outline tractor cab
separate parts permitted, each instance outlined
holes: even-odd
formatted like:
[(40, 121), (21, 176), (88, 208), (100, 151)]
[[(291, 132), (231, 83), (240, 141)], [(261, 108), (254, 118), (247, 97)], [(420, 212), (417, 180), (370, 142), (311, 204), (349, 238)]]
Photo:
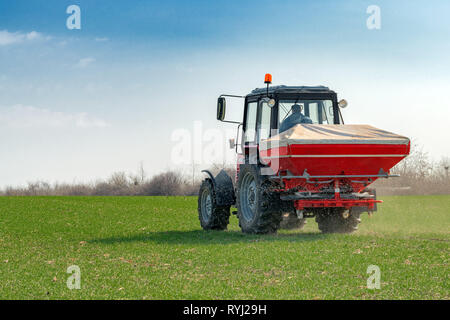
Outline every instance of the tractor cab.
[(294, 125), (300, 123), (323, 124), (342, 124), (343, 122), (341, 114), (338, 105), (336, 93), (323, 86), (308, 87), (306, 86), (276, 86), (268, 88), (263, 88), (255, 89), (245, 97), (243, 124), (243, 134), (242, 139), (243, 145), (254, 143), (258, 144), (262, 139), (266, 139), (290, 128)]
[[(314, 124), (344, 124), (340, 108), (346, 107), (347, 103), (345, 100), (337, 101), (337, 93), (324, 86), (288, 86), (282, 85), (269, 87), (271, 80), (271, 74), (266, 74), (265, 82), (268, 86), (265, 88), (256, 88), (245, 96), (230, 95), (224, 94), (218, 98), (217, 109), (217, 119), (221, 121), (235, 123), (239, 124), (237, 138), (230, 140), (230, 148), (236, 148), (236, 153), (246, 155), (247, 162), (249, 158), (248, 155), (258, 148), (261, 141), (267, 139), (291, 128), (297, 124), (305, 123)], [(225, 120), (226, 104), (226, 97), (240, 98), (244, 99), (243, 120), (240, 122), (229, 121)]]

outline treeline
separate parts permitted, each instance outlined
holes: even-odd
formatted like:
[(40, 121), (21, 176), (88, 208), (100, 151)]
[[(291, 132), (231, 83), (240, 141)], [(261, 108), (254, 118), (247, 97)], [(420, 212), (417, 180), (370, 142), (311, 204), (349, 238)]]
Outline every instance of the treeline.
[(199, 185), (188, 181), (181, 173), (173, 171), (169, 171), (156, 175), (149, 179), (138, 180), (124, 172), (118, 172), (111, 175), (108, 179), (98, 181), (94, 183), (76, 183), (72, 184), (64, 183), (57, 183), (53, 184), (43, 181), (29, 182), (26, 187), (6, 187), (0, 194), (6, 196), (43, 196), (47, 195), (68, 196), (156, 196), (163, 195), (167, 196), (182, 195), (193, 195), (198, 193)]
[[(201, 181), (207, 175), (199, 172), (196, 173), (196, 179), (180, 171), (167, 171), (148, 178), (146, 173), (142, 164), (137, 173), (115, 172), (109, 178), (92, 183), (57, 183), (51, 184), (45, 181), (38, 181), (30, 182), (24, 187), (8, 187), (0, 191), (0, 196), (45, 196), (49, 195), (64, 196), (166, 196), (185, 195), (183, 196), (197, 195), (200, 187)], [(232, 166), (225, 166), (225, 169), (234, 181), (235, 170)], [(208, 169), (215, 175), (219, 172), (223, 166), (213, 165)]]
[[(0, 195), (9, 196), (57, 195), (62, 196), (152, 196), (197, 195), (201, 181), (207, 175), (194, 171), (194, 177), (178, 171), (168, 171), (148, 178), (142, 164), (136, 174), (128, 174), (124, 172), (113, 173), (108, 179), (98, 181), (94, 183), (57, 183), (53, 184), (43, 181), (30, 182), (26, 187), (8, 187), (0, 191)], [(450, 183), (449, 172), (450, 158), (443, 158), (437, 162), (432, 161), (420, 146), (414, 145), (410, 155), (391, 170), (392, 174), (400, 174), (400, 178), (379, 179), (373, 184), (379, 195), (413, 195), (450, 194)], [(234, 181), (236, 171), (234, 166), (226, 166), (225, 169)], [(216, 174), (223, 166), (214, 164), (209, 170)]]
[(444, 194), (450, 194), (450, 160), (447, 156), (438, 161), (432, 161), (420, 145), (414, 144), (411, 149), (410, 155), (390, 170), (392, 174), (399, 174), (400, 177), (385, 179), (379, 179), (373, 184), (377, 189), (378, 194), (407, 195), (421, 195)]

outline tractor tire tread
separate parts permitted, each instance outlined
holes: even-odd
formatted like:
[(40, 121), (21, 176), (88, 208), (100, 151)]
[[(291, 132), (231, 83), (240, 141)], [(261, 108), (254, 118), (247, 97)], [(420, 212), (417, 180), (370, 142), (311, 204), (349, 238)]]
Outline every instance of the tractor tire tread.
[[(212, 180), (208, 178), (203, 180), (199, 190), (198, 203), (198, 214), (201, 226), (205, 230), (226, 230), (229, 223), (230, 211), (230, 206), (216, 206), (216, 196), (213, 185)], [(212, 210), (211, 217), (209, 221), (204, 221), (201, 211), (201, 197), (202, 193), (205, 188), (209, 188), (210, 192), (212, 204)]]

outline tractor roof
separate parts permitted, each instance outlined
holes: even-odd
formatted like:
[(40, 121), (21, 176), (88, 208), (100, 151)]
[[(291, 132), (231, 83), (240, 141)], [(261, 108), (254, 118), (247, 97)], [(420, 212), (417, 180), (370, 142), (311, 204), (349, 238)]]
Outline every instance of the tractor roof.
[[(335, 93), (332, 91), (327, 87), (323, 86), (290, 86), (280, 85), (278, 86), (273, 86), (269, 87), (269, 93), (275, 94), (278, 93)], [(267, 88), (257, 88), (253, 90), (252, 90), (250, 94), (247, 95), (249, 96), (263, 94), (267, 93)]]

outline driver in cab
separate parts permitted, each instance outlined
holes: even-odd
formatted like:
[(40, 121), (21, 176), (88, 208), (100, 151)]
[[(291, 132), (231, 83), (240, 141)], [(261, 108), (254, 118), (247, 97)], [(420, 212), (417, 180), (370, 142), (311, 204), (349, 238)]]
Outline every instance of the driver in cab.
[(298, 104), (294, 104), (291, 108), (291, 110), (292, 114), (282, 121), (279, 131), (279, 132), (283, 132), (289, 129), (298, 124), (313, 124), (312, 120), (308, 117), (302, 114), (302, 106)]

